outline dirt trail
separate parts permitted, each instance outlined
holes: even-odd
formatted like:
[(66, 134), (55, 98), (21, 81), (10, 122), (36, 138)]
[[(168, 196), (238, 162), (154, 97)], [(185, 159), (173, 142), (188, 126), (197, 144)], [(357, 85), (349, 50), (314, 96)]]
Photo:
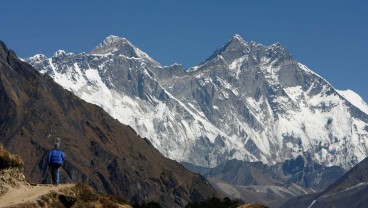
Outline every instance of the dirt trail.
[(13, 206), (18, 204), (22, 204), (22, 203), (35, 201), (41, 196), (49, 193), (52, 191), (59, 191), (60, 189), (67, 188), (74, 186), (74, 184), (63, 184), (56, 186), (48, 185), (44, 184), (46, 185), (23, 185), (18, 188), (13, 188), (9, 190), (6, 194), (0, 197), (0, 207), (4, 207)]

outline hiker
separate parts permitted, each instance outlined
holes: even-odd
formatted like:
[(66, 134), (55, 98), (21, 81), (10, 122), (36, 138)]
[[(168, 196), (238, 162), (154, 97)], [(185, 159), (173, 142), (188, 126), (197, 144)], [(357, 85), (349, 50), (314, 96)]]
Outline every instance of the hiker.
[(59, 183), (59, 169), (63, 164), (65, 158), (65, 154), (64, 153), (60, 148), (60, 143), (58, 142), (56, 142), (54, 146), (54, 150), (53, 148), (48, 154), (47, 162), (51, 169), (52, 181), (54, 185), (58, 185)]

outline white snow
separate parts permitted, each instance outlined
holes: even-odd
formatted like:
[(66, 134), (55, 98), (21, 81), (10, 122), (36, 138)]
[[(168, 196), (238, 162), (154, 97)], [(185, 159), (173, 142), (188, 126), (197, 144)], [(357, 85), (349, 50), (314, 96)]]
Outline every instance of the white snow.
[(261, 72), (262, 72), (267, 80), (271, 86), (271, 87), (276, 88), (280, 85), (280, 83), (278, 79), (278, 72), (280, 69), (280, 67), (275, 67), (273, 66), (273, 62), (269, 63), (269, 59), (267, 58), (263, 58), (260, 65)]
[[(233, 86), (225, 80), (219, 77), (216, 77), (216, 79), (220, 84), (221, 88), (224, 88), (232, 92), (235, 96), (239, 96), (240, 94), (237, 88)], [(227, 94), (227, 92), (222, 92), (225, 94)]]
[(234, 60), (229, 66), (229, 69), (233, 70), (238, 69), (236, 70), (240, 70), (241, 65), (243, 64), (245, 59), (246, 59), (246, 56), (243, 56), (239, 58)]
[(358, 94), (351, 90), (337, 90), (338, 93), (346, 99), (353, 105), (358, 108), (362, 111), (368, 115), (368, 105)]
[(45, 55), (41, 54), (37, 54), (33, 56), (26, 59), (32, 60), (37, 62), (43, 59), (47, 59), (47, 57)]
[(285, 91), (292, 100), (296, 103), (302, 98), (302, 96), (304, 93), (301, 86), (294, 86), (296, 87), (292, 87), (284, 88)]
[(59, 50), (55, 52), (54, 55), (55, 57), (64, 55), (67, 53), (63, 50)]

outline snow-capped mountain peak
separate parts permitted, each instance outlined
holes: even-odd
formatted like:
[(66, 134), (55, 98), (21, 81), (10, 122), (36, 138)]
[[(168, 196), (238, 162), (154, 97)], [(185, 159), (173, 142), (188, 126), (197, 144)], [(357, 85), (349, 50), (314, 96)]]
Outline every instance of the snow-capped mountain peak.
[(113, 35), (109, 35), (103, 42), (106, 44), (111, 43), (123, 41), (127, 41), (129, 42), (126, 38)]
[(90, 54), (99, 55), (111, 55), (124, 56), (128, 58), (138, 59), (142, 59), (142, 60), (158, 66), (160, 66), (160, 64), (134, 45), (128, 40), (125, 38), (119, 37), (114, 35), (110, 35), (93, 49), (90, 53)]
[(230, 59), (239, 58), (249, 52), (249, 45), (241, 36), (236, 34), (224, 45), (215, 51), (205, 62), (209, 62), (219, 60), (225, 61), (227, 63), (231, 62), (233, 60), (228, 60), (229, 57)]
[(236, 34), (225, 44), (219, 48), (207, 59), (203, 62), (197, 66), (192, 67), (187, 70), (189, 72), (194, 72), (201, 69), (205, 68), (211, 65), (215, 65), (219, 64), (226, 68), (228, 68), (238, 74), (242, 64), (247, 62), (247, 65), (251, 65), (259, 63), (263, 65), (283, 63), (289, 64), (290, 63), (296, 63), (291, 54), (287, 50), (281, 43), (277, 43), (267, 46), (260, 44), (258, 44), (252, 41), (249, 43), (244, 40), (240, 35)]
[(247, 43), (239, 34), (235, 34), (231, 39), (230, 42), (238, 41), (240, 43), (244, 45), (247, 45)]
[(27, 59), (38, 60), (43, 60), (48, 58), (43, 54), (37, 54)]
[(135, 48), (126, 38), (122, 38), (114, 35), (111, 35), (106, 38), (91, 51), (91, 54), (102, 54), (111, 53), (117, 51), (119, 47), (128, 47), (133, 49)]
[(55, 57), (62, 56), (66, 55), (66, 52), (63, 50), (59, 50), (55, 52), (54, 55)]

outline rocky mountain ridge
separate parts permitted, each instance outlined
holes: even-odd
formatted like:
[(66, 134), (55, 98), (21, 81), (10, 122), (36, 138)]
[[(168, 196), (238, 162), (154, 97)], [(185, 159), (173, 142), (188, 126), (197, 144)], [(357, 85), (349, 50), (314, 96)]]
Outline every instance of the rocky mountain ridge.
[(41, 72), (49, 75), (58, 83), (86, 101), (99, 105), (120, 122), (132, 126), (142, 137), (146, 137), (164, 155), (172, 159), (206, 167), (214, 167), (224, 161), (234, 159), (246, 161), (260, 161), (267, 164), (272, 164), (300, 156), (309, 157), (317, 163), (326, 166), (340, 166), (348, 170), (368, 155), (368, 106), (360, 100), (360, 105), (348, 100), (349, 96), (337, 90), (323, 78), (299, 62), (279, 43), (267, 46), (253, 42), (246, 42), (240, 35), (236, 35), (202, 63), (186, 70), (179, 65), (164, 67), (122, 37), (110, 36), (100, 44), (90, 53), (75, 54), (69, 53), (56, 54), (49, 58), (42, 55), (36, 55), (25, 60)]

